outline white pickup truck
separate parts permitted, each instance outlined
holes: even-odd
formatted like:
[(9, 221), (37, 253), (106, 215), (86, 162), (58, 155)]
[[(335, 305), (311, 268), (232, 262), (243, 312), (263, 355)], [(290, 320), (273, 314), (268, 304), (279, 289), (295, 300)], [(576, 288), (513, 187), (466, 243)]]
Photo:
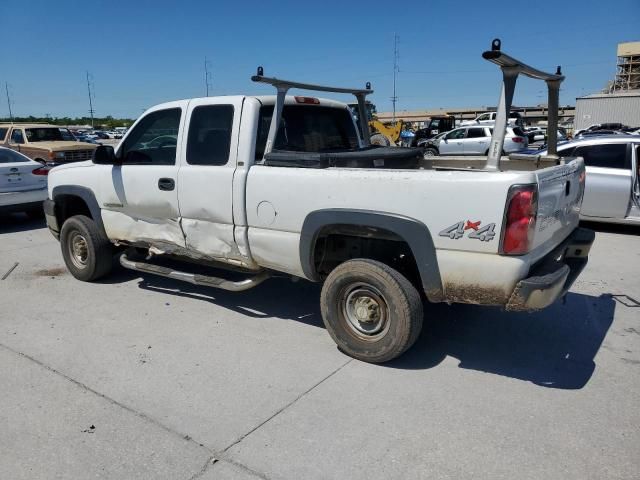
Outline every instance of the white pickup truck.
[[(317, 86), (264, 77), (261, 70), (252, 80), (275, 85), (278, 95), (210, 97), (170, 102), (151, 108), (131, 127), (116, 151), (107, 146), (97, 148), (93, 161), (54, 167), (49, 176), (49, 199), (44, 202), (49, 229), (61, 243), (62, 255), (69, 270), (78, 280), (91, 281), (109, 274), (115, 253), (125, 268), (233, 291), (253, 288), (277, 271), (323, 284), (320, 309), (327, 329), (342, 351), (367, 362), (384, 362), (399, 356), (415, 342), (423, 323), (423, 297), (430, 302), (455, 302), (501, 306), (513, 311), (545, 308), (565, 293), (586, 263), (594, 233), (577, 227), (584, 188), (584, 161), (554, 156), (552, 139), (548, 156), (499, 158), (508, 108), (512, 94), (513, 60), (494, 45), (484, 56), (506, 70), (500, 108), (489, 158), (424, 163), (420, 149), (369, 147), (367, 124), (356, 125), (347, 104), (314, 97), (285, 96), (290, 87), (354, 94), (363, 113), (370, 88), (356, 90)], [(548, 80), (551, 98), (563, 76), (543, 73), (519, 63), (517, 72)], [(202, 274), (202, 266), (221, 267), (245, 273), (240, 280), (219, 274)], [(166, 258), (185, 261), (179, 270), (167, 266)]]

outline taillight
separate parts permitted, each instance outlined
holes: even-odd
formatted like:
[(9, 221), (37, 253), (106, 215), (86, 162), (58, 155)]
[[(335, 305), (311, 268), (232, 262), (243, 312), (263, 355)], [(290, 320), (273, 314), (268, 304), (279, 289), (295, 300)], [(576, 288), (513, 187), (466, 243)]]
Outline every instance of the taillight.
[(320, 104), (320, 102), (318, 98), (313, 97), (299, 96), (294, 96), (295, 100), (297, 103), (308, 104)]
[(506, 213), (505, 226), (502, 235), (502, 253), (506, 254), (515, 255), (527, 253), (530, 249), (535, 231), (537, 211), (537, 185), (525, 185), (523, 186), (512, 186), (509, 192)]
[(34, 169), (32, 172), (33, 175), (45, 176), (48, 175), (50, 169), (45, 167), (41, 167)]
[(523, 137), (521, 137), (515, 136), (517, 137), (512, 137), (512, 141), (516, 143), (523, 143), (524, 140)]

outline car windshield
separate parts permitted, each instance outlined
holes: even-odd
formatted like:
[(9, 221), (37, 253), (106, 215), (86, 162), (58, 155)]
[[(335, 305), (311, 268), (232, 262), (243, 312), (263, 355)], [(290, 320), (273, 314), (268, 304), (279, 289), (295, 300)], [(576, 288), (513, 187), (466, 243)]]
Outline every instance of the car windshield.
[(63, 136), (59, 129), (54, 127), (50, 128), (29, 128), (25, 129), (26, 135), (29, 142), (54, 141), (60, 141), (64, 140)]
[[(322, 106), (284, 105), (282, 119), (275, 142), (274, 150), (296, 151), (303, 152), (330, 152), (354, 150), (358, 148), (358, 139), (352, 117), (348, 110)], [(256, 148), (256, 159), (261, 160), (264, 154), (274, 106), (263, 106), (260, 110)]]

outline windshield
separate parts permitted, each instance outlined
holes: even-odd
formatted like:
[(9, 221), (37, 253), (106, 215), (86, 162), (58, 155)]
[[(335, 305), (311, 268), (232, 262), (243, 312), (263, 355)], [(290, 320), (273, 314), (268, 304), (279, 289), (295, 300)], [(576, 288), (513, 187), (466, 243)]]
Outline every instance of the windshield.
[[(302, 152), (330, 152), (354, 150), (359, 147), (358, 139), (352, 117), (349, 110), (331, 107), (300, 105), (284, 105), (282, 119), (273, 150), (297, 151)], [(261, 161), (264, 153), (274, 106), (263, 106), (260, 110), (256, 148), (256, 159)]]
[(29, 142), (54, 141), (60, 141), (64, 140), (62, 134), (58, 128), (27, 128), (25, 130), (27, 138)]

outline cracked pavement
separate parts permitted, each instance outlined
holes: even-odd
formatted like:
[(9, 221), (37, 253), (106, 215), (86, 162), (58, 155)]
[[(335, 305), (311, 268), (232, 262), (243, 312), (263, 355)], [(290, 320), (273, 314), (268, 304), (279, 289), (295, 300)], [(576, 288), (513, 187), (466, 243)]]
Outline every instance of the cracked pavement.
[(0, 219), (0, 278), (17, 263), (0, 286), (0, 478), (23, 479), (261, 479), (512, 478), (635, 478), (640, 470), (640, 414), (636, 405), (640, 392), (640, 307), (633, 304), (640, 299), (640, 230), (599, 226), (589, 264), (565, 301), (535, 314), (516, 314), (472, 306), (429, 306), (424, 331), (415, 347), (402, 358), (383, 366), (363, 364), (340, 353), (322, 326), (318, 307), (319, 286), (277, 278), (245, 293), (229, 293), (118, 270), (109, 279), (91, 284), (75, 281), (65, 270), (58, 244), (41, 224), (18, 216)]

